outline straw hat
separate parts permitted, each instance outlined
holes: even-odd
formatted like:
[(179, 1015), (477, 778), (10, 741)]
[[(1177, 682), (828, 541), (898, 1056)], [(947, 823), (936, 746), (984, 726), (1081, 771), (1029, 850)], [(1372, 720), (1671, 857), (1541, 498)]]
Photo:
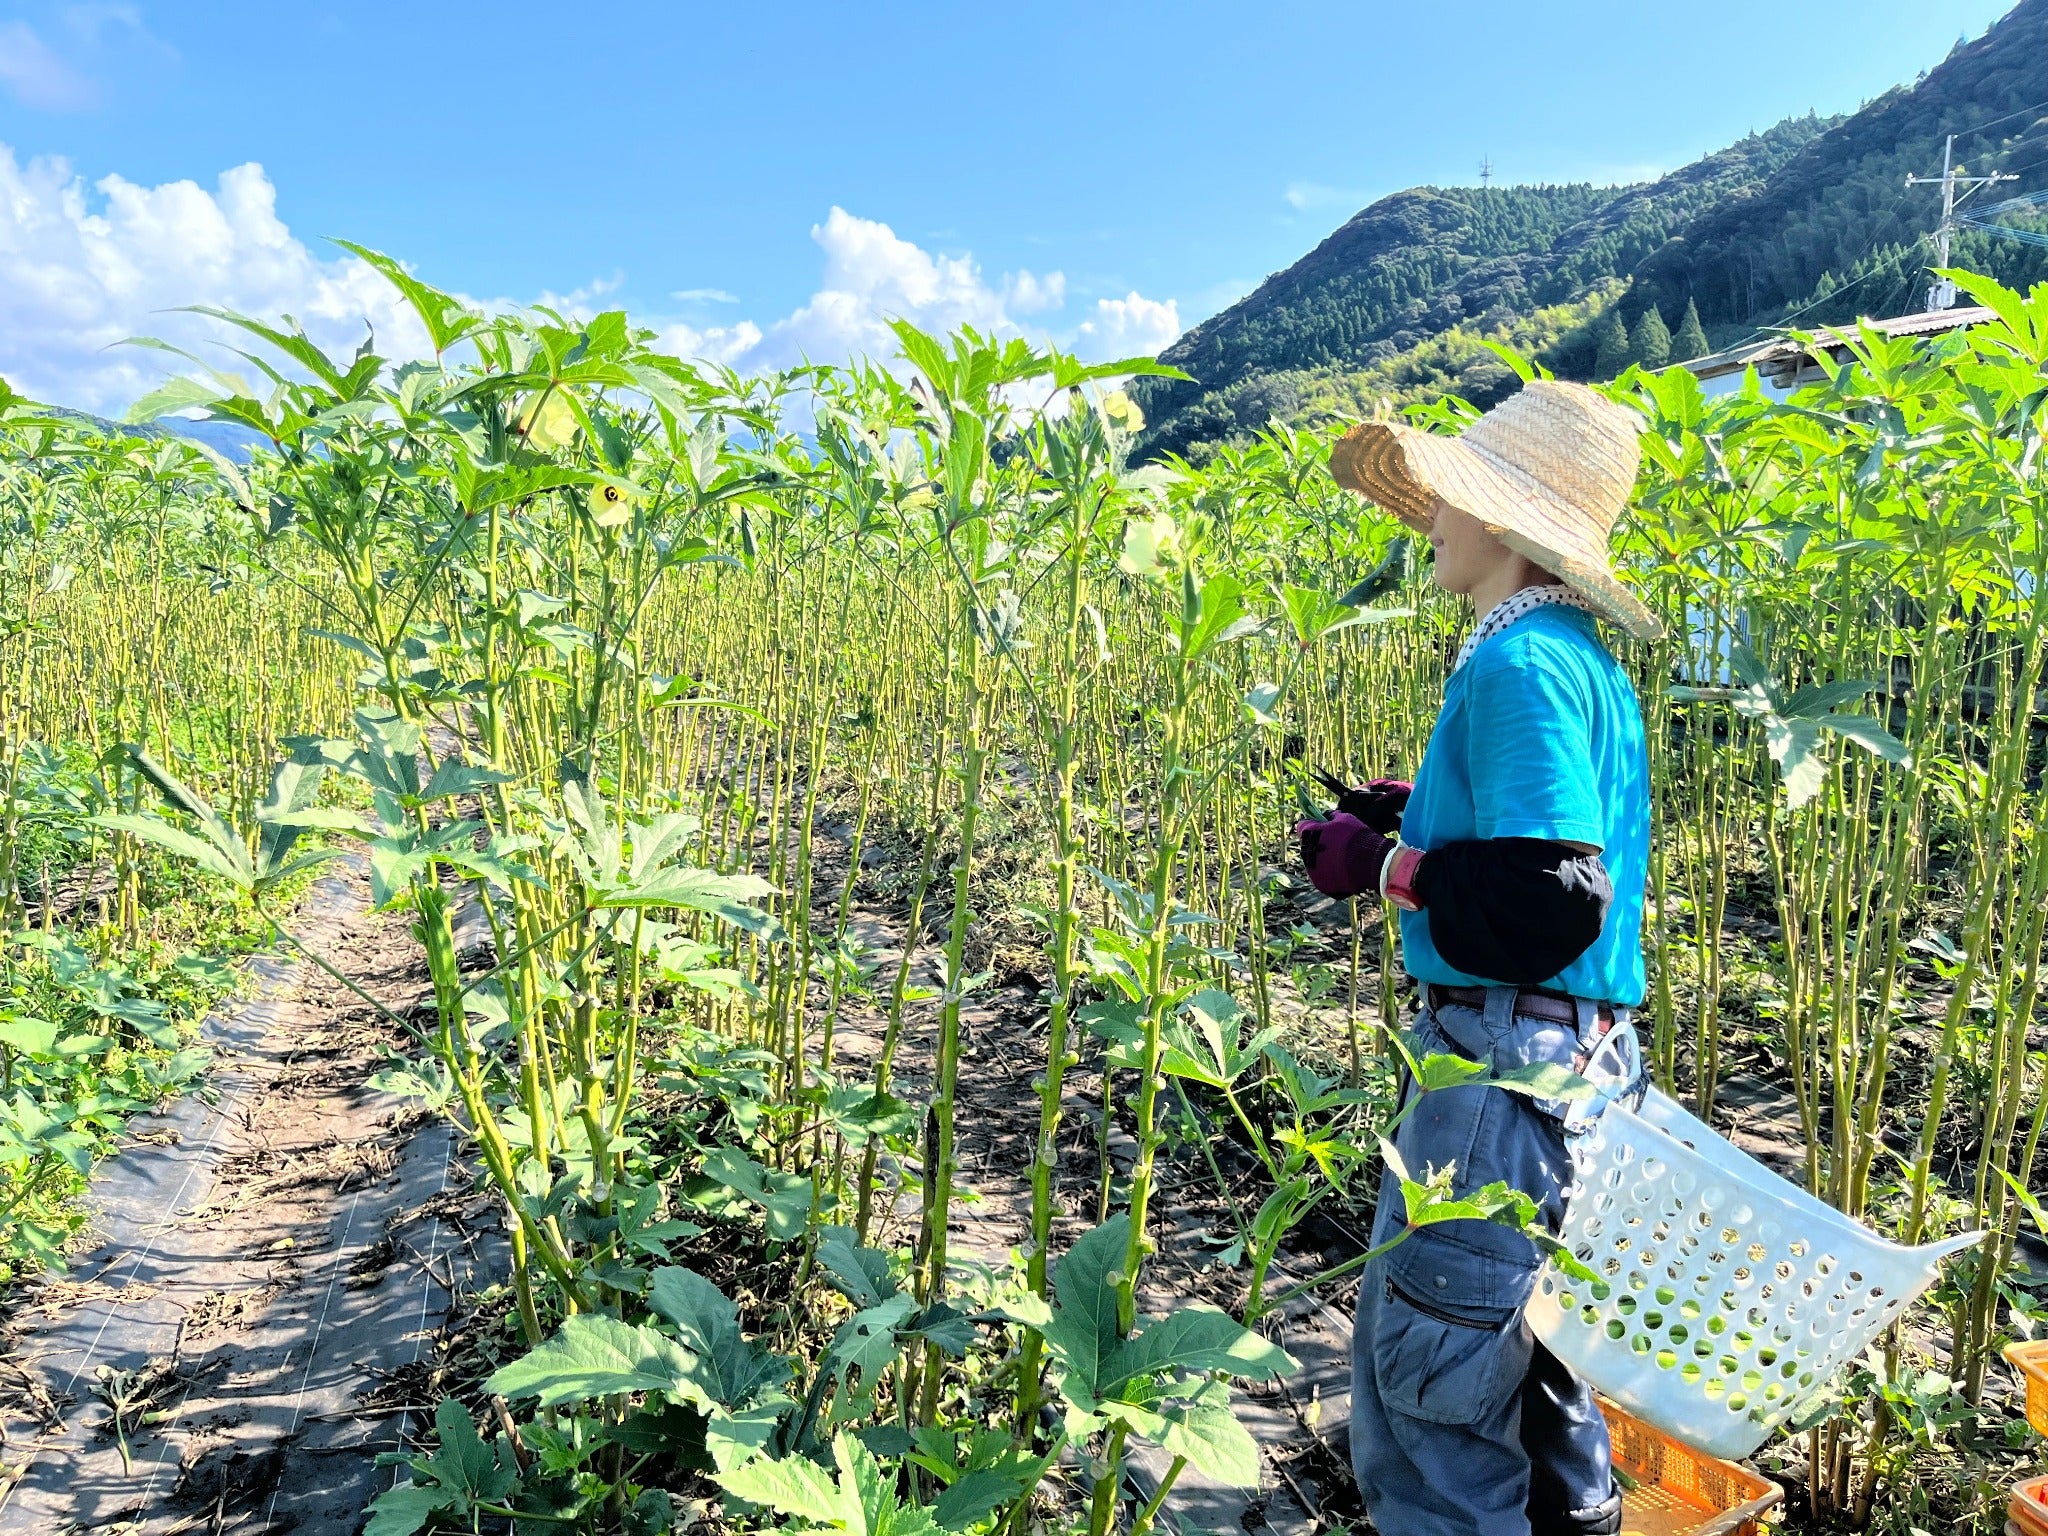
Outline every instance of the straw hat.
[(1637, 637), (1656, 638), (1663, 630), (1655, 615), (1617, 580), (1607, 553), (1611, 530), (1628, 503), (1639, 464), (1639, 424), (1631, 412), (1581, 384), (1535, 379), (1454, 438), (1391, 422), (1370, 422), (1353, 429), (1332, 449), (1331, 470), (1339, 483), (1361, 493), (1417, 530), (1428, 533), (1437, 497), (1475, 517), (1506, 545), (1582, 593), (1602, 615)]

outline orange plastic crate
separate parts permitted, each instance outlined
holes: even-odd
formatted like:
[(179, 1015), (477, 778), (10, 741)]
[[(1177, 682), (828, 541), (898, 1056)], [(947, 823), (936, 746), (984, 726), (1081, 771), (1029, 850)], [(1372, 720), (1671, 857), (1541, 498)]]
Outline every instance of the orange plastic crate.
[(1608, 1422), (1615, 1466), (1637, 1485), (1624, 1490), (1623, 1536), (1758, 1536), (1760, 1519), (1783, 1499), (1781, 1486), (1740, 1466), (1688, 1447), (1603, 1399), (1599, 1403)]
[(2014, 1487), (2009, 1497), (2007, 1531), (2017, 1536), (2048, 1536), (2048, 1475), (2022, 1481)]
[(2048, 1339), (2013, 1343), (2004, 1349), (2004, 1357), (2021, 1374), (2025, 1384), (2025, 1410), (2028, 1423), (2039, 1433), (2048, 1437)]

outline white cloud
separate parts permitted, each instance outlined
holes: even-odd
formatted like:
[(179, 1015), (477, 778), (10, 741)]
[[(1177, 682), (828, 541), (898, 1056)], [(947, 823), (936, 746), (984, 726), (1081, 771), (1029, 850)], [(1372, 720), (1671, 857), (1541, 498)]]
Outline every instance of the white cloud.
[[(343, 355), (363, 339), (366, 322), (385, 357), (424, 356), (429, 344), (415, 317), (377, 272), (352, 256), (322, 259), (276, 217), (276, 189), (254, 161), (225, 171), (210, 191), (187, 179), (147, 187), (112, 174), (88, 186), (62, 158), (21, 161), (0, 143), (0, 375), (31, 397), (116, 414), (178, 366), (161, 353), (117, 345), (135, 334), (158, 336), (230, 370), (242, 363), (216, 344), (232, 334), (218, 321), (175, 311), (194, 303), (235, 310), (269, 321), (292, 314), (319, 345)], [(1069, 298), (1064, 273), (1020, 271), (989, 280), (970, 255), (937, 254), (836, 206), (811, 233), (824, 258), (820, 285), (802, 306), (765, 324), (748, 317), (708, 328), (673, 316), (644, 316), (665, 349), (746, 370), (895, 355), (894, 316), (939, 333), (969, 324), (988, 332), (1053, 340), (1094, 360), (1154, 352), (1180, 334), (1177, 306), (1133, 293), (1099, 300), (1076, 322), (1056, 323)], [(624, 282), (619, 274), (534, 300), (574, 316), (586, 316)], [(737, 302), (721, 290), (696, 289), (675, 296), (701, 302)]]
[(1047, 337), (1094, 359), (1156, 352), (1180, 332), (1176, 306), (1131, 293), (1123, 298), (1099, 300), (1080, 326), (1022, 325), (1018, 317), (1048, 315), (1065, 307), (1068, 287), (1063, 272), (1016, 272), (990, 283), (970, 255), (938, 255), (896, 235), (889, 225), (855, 216), (836, 206), (811, 235), (826, 257), (821, 287), (797, 311), (767, 327), (757, 348), (721, 360), (776, 367), (807, 358), (823, 361), (863, 355), (885, 360), (897, 350), (888, 320), (901, 317), (929, 332), (944, 332), (967, 324), (995, 334)]
[(887, 224), (857, 217), (836, 206), (810, 233), (826, 257), (821, 287), (792, 314), (768, 327), (759, 353), (747, 360), (756, 365), (783, 366), (803, 360), (832, 361), (860, 355), (885, 359), (898, 346), (888, 320), (901, 317), (926, 330), (949, 330), (964, 324), (995, 331), (1013, 331), (1000, 290), (987, 286), (971, 256), (937, 256), (895, 234)]
[(760, 345), (763, 333), (753, 322), (743, 320), (731, 326), (697, 328), (681, 322), (672, 322), (659, 327), (655, 344), (659, 350), (685, 358), (698, 359), (721, 365), (741, 365)]
[(109, 94), (103, 82), (112, 75), (131, 77), (176, 67), (178, 52), (148, 30), (137, 7), (122, 0), (69, 0), (55, 9), (48, 43), (32, 24), (18, 19), (0, 22), (0, 93), (28, 110), (52, 112), (85, 112), (104, 106)]
[[(532, 302), (536, 305), (550, 309), (570, 318), (585, 322), (597, 313), (597, 300), (620, 288), (624, 282), (624, 272), (615, 272), (612, 277), (596, 279), (563, 293), (558, 293), (551, 289), (545, 290)], [(506, 301), (499, 302), (485, 307), (496, 308), (512, 307)]]
[(44, 111), (80, 111), (97, 106), (100, 95), (93, 83), (50, 49), (28, 23), (16, 20), (0, 23), (0, 85), (20, 106)]
[(1006, 275), (1003, 286), (1006, 308), (1013, 313), (1028, 314), (1057, 310), (1063, 307), (1066, 299), (1066, 281), (1063, 272), (1054, 270), (1041, 279), (1026, 269), (1014, 275)]
[(684, 302), (705, 302), (731, 304), (739, 302), (737, 295), (718, 288), (690, 288), (674, 291), (670, 296), (674, 299)]
[(1175, 300), (1151, 301), (1134, 290), (1121, 299), (1098, 299), (1091, 318), (1080, 325), (1074, 348), (1091, 362), (1155, 354), (1180, 335), (1182, 328)]
[[(186, 179), (148, 188), (111, 174), (88, 189), (64, 159), (35, 159), (21, 165), (10, 148), (0, 144), (0, 370), (17, 389), (36, 397), (98, 410), (118, 410), (163, 379), (163, 355), (117, 344), (135, 334), (151, 334), (207, 355), (206, 343), (225, 334), (218, 322), (170, 311), (192, 303), (232, 309), (268, 320), (292, 313), (320, 344), (339, 351), (359, 343), (369, 322), (385, 355), (411, 356), (428, 348), (419, 323), (381, 276), (356, 258), (323, 261), (315, 257), (275, 215), (275, 187), (253, 161), (222, 173), (211, 192)], [(239, 360), (216, 349), (217, 366), (239, 366)]]
[(105, 43), (111, 31), (145, 38), (157, 48), (169, 46), (149, 35), (138, 6), (118, 0), (74, 0), (62, 8), (61, 23), (77, 40), (88, 46), (97, 47)]

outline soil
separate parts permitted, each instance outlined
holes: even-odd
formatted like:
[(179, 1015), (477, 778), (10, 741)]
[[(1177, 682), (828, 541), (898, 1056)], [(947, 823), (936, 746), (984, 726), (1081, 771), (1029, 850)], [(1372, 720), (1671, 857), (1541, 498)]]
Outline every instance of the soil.
[[(1266, 1331), (1299, 1362), (1285, 1383), (1237, 1387), (1238, 1413), (1262, 1448), (1269, 1474), (1255, 1493), (1216, 1484), (1187, 1468), (1162, 1507), (1161, 1518), (1185, 1533), (1264, 1530), (1298, 1536), (1335, 1524), (1358, 1525), (1364, 1517), (1349, 1470), (1350, 1281), (1325, 1287), (1342, 1310), (1310, 1293), (1291, 1300), (1267, 1319)], [(998, 1266), (1025, 1247), (1029, 1237), (1030, 1165), (1038, 1133), (1047, 1008), (1037, 953), (1012, 950), (985, 930), (973, 969), (994, 969), (994, 981), (963, 1001), (955, 1131), (965, 1197), (956, 1202), (948, 1240), (956, 1260)], [(1169, 1144), (1156, 1160), (1153, 1205), (1157, 1253), (1146, 1269), (1140, 1310), (1160, 1314), (1192, 1301), (1238, 1311), (1245, 1300), (1246, 1271), (1217, 1262), (1236, 1235), (1233, 1218), (1203, 1157)], [(1083, 1062), (1065, 1077), (1052, 1248), (1060, 1253), (1098, 1220), (1102, 1083), (1099, 1052), (1085, 1038), (1075, 1044)], [(846, 1079), (867, 1080), (883, 1045), (888, 991), (906, 939), (903, 907), (857, 877), (848, 935), (882, 963), (873, 1000), (844, 1001), (835, 1037), (835, 1071)], [(1367, 1211), (1325, 1213), (1298, 1230), (1270, 1273), (1269, 1294), (1363, 1251)], [(914, 1099), (931, 1092), (941, 1016), (937, 1000), (909, 1004), (896, 1063), (895, 1091)], [(1226, 1136), (1214, 1139), (1213, 1152), (1245, 1215), (1258, 1208), (1263, 1174), (1250, 1152)], [(936, 991), (943, 974), (945, 906), (929, 899), (909, 979)], [(846, 876), (844, 832), (817, 838), (816, 905), (824, 910)], [(1135, 1125), (1112, 1123), (1108, 1145), (1117, 1204), (1136, 1154)], [(1139, 1496), (1150, 1496), (1171, 1459), (1153, 1447), (1134, 1444), (1129, 1475)], [(914, 1195), (898, 1203), (877, 1242), (914, 1241), (919, 1212)], [(1349, 932), (1341, 907), (1319, 899), (1298, 917), (1325, 925), (1348, 956)], [(1377, 996), (1377, 974), (1361, 975), (1360, 997)], [(1160, 1113), (1179, 1112), (1169, 1097)]]
[[(1263, 1325), (1300, 1364), (1282, 1383), (1237, 1387), (1237, 1409), (1261, 1447), (1267, 1475), (1256, 1493), (1211, 1484), (1188, 1470), (1165, 1502), (1161, 1516), (1185, 1533), (1267, 1529), (1296, 1536), (1319, 1530), (1371, 1529), (1349, 1467), (1350, 1343), (1355, 1274), (1293, 1299)], [(984, 920), (970, 934), (970, 971), (991, 971), (997, 980), (964, 1002), (955, 1143), (971, 1198), (957, 1206), (950, 1237), (955, 1253), (999, 1264), (1024, 1244), (1028, 1231), (1030, 1160), (1037, 1133), (1047, 1007), (1036, 935), (1011, 943)], [(1248, 1273), (1217, 1262), (1236, 1231), (1213, 1174), (1191, 1145), (1168, 1146), (1159, 1157), (1155, 1203), (1157, 1255), (1147, 1268), (1144, 1308), (1157, 1313), (1191, 1300), (1241, 1310)], [(1714, 1121), (1733, 1143), (1795, 1183), (1805, 1178), (1805, 1142), (1795, 1099), (1769, 1050), (1730, 1023)], [(1053, 1246), (1059, 1252), (1096, 1219), (1101, 1082), (1098, 1054), (1082, 1040), (1082, 1064), (1066, 1076)], [(1364, 1252), (1377, 1178), (1359, 1181), (1351, 1207), (1328, 1204), (1289, 1237), (1269, 1279), (1269, 1294)], [(883, 1005), (905, 939), (902, 899), (866, 875), (881, 858), (869, 849), (856, 876), (850, 935), (883, 962), (876, 990)], [(1352, 943), (1347, 909), (1302, 887), (1267, 910), (1270, 932), (1311, 933), (1296, 959), (1347, 967)], [(1298, 1027), (1289, 1047), (1330, 1073), (1343, 1070), (1344, 1041), (1275, 973), (1275, 1012)], [(909, 1097), (929, 1090), (937, 1044), (938, 1004), (929, 1001), (909, 1006), (897, 1066), (898, 1089)], [(863, 1077), (879, 1051), (885, 1016), (874, 1002), (843, 1006), (837, 1067), (846, 1076)], [(1819, 1533), (1805, 1505), (1802, 1456), (1766, 1449), (1752, 1467), (1786, 1488), (1778, 1530)], [(1264, 1194), (1262, 1173), (1249, 1152), (1226, 1134), (1212, 1139), (1212, 1149), (1242, 1211), (1253, 1211)], [(936, 886), (913, 962), (912, 981), (936, 989), (943, 965), (944, 890)], [(828, 839), (820, 828), (816, 904), (822, 912), (845, 876), (846, 835)], [(1373, 1013), (1380, 985), (1377, 924), (1363, 935), (1360, 1011)], [(1169, 1458), (1139, 1445), (1131, 1474), (1141, 1496), (1151, 1493)], [(1108, 1146), (1119, 1175), (1128, 1172), (1136, 1144), (1126, 1124), (1112, 1126)], [(2019, 1414), (2018, 1394), (1994, 1371), (1985, 1406)], [(897, 1241), (915, 1236), (915, 1198), (897, 1209)], [(1728, 937), (1735, 942), (1756, 919), (1731, 907)], [(2048, 1273), (2048, 1250), (2023, 1239), (2037, 1273)], [(1945, 1354), (1945, 1341), (1928, 1334), (1913, 1343), (1935, 1359)]]
[[(257, 962), (258, 996), (208, 1027), (227, 1060), (213, 1105), (191, 1099), (132, 1127), (128, 1147), (95, 1184), (104, 1243), (18, 1300), (0, 1335), (0, 1454), (18, 1476), (0, 1499), (0, 1533), (17, 1530), (356, 1532), (368, 1499), (392, 1477), (372, 1457), (405, 1445), (442, 1394), (470, 1396), (500, 1353), (497, 1312), (474, 1311), (475, 1293), (503, 1270), (489, 1201), (472, 1193), (447, 1131), (364, 1086), (397, 1035), (376, 1012), (303, 963)], [(1184, 1474), (1161, 1512), (1182, 1533), (1267, 1529), (1291, 1536), (1367, 1525), (1347, 1464), (1351, 1286), (1348, 1278), (1292, 1299), (1265, 1324), (1300, 1365), (1283, 1383), (1239, 1388), (1239, 1410), (1261, 1446), (1268, 1475), (1250, 1494)], [(970, 968), (993, 978), (964, 1002), (956, 1129), (964, 1190), (950, 1238), (960, 1261), (1001, 1265), (1026, 1242), (1046, 1010), (1042, 954), (1033, 942), (978, 919)], [(1189, 1301), (1241, 1308), (1247, 1274), (1219, 1262), (1236, 1229), (1217, 1172), (1247, 1215), (1263, 1195), (1256, 1161), (1226, 1134), (1210, 1139), (1216, 1172), (1190, 1143), (1168, 1144), (1156, 1174), (1157, 1257), (1148, 1268), (1143, 1307), (1155, 1313)], [(814, 902), (822, 916), (852, 876), (851, 935), (880, 964), (873, 991), (846, 999), (837, 1028), (835, 1068), (843, 1079), (866, 1079), (881, 1048), (888, 986), (905, 942), (904, 849), (872, 845), (852, 871), (847, 829), (820, 824)], [(310, 898), (306, 940), (401, 1014), (427, 994), (415, 947), (396, 922), (371, 916), (359, 874), (324, 879)], [(1804, 1157), (1796, 1110), (1768, 1057), (1731, 1048), (1717, 1119), (1738, 1145), (1796, 1179)], [(1096, 1221), (1102, 1083), (1098, 1055), (1087, 1040), (1066, 1083), (1053, 1249), (1062, 1250)], [(1327, 1206), (1292, 1236), (1268, 1282), (1277, 1290), (1362, 1252), (1375, 1180), (1364, 1180), (1355, 1207)], [(1346, 909), (1309, 894), (1268, 912), (1272, 929), (1306, 936), (1300, 959), (1344, 967), (1352, 949)], [(908, 1007), (895, 1082), (907, 1098), (930, 1091), (940, 1007), (929, 999)], [(1289, 1045), (1329, 1069), (1341, 1068), (1345, 1045), (1276, 973), (1276, 1009), (1304, 1032)], [(913, 956), (912, 981), (931, 988), (940, 980), (944, 884), (935, 888)], [(787, 1291), (783, 1272), (715, 1274), (736, 1296), (773, 1306)], [(914, 1192), (884, 1213), (880, 1242), (910, 1242), (918, 1222)], [(1368, 1014), (1379, 992), (1377, 932), (1366, 934), (1358, 993)], [(1109, 1126), (1109, 1159), (1120, 1184), (1137, 1149), (1128, 1123)], [(1166, 1457), (1140, 1447), (1130, 1473), (1141, 1494), (1155, 1487)], [(126, 1403), (117, 1437), (110, 1396)]]
[[(385, 1017), (304, 961), (265, 957), (252, 964), (253, 997), (219, 1011), (203, 1030), (223, 1058), (207, 1092), (132, 1123), (123, 1152), (101, 1167), (90, 1196), (97, 1239), (76, 1255), (69, 1273), (31, 1286), (1, 1324), (0, 1422), (9, 1481), (0, 1499), (0, 1532), (288, 1531), (353, 1536), (369, 1499), (393, 1478), (374, 1455), (402, 1448), (431, 1391), (380, 1406), (373, 1399), (379, 1380), (415, 1369), (494, 1263), (488, 1214), (452, 1194), (468, 1184), (446, 1128), (365, 1084), (400, 1035)], [(426, 990), (401, 920), (372, 915), (362, 875), (346, 868), (317, 882), (301, 911), (303, 941), (402, 1015)]]

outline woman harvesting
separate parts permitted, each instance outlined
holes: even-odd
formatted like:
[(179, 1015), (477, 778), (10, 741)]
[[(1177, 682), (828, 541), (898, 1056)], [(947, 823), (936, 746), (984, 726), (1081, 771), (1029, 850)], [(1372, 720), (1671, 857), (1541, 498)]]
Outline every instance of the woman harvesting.
[[(1536, 380), (1454, 439), (1377, 421), (1353, 430), (1332, 454), (1335, 477), (1429, 536), (1437, 585), (1471, 598), (1480, 621), (1460, 654), (1414, 786), (1383, 779), (1342, 797), (1336, 815), (1298, 827), (1310, 880), (1332, 897), (1377, 893), (1400, 908), (1402, 960), (1422, 992), (1413, 1049), (1459, 1055), (1501, 1070), (1551, 1062), (1633, 1091), (1641, 1074), (1630, 1014), (1645, 992), (1640, 930), (1649, 830), (1648, 766), (1634, 687), (1598, 637), (1596, 614), (1641, 637), (1658, 633), (1657, 621), (1612, 575), (1605, 545), (1636, 478), (1638, 425), (1628, 411), (1579, 385)], [(1621, 1515), (1604, 1420), (1590, 1391), (1533, 1339), (1522, 1314), (1542, 1259), (1528, 1237), (1503, 1225), (1463, 1220), (1422, 1227), (1366, 1268), (1355, 1321), (1352, 1456), (1361, 1491), (1382, 1536), (1507, 1536), (1619, 1532)], [(1499, 1179), (1533, 1197), (1552, 1233), (1562, 1222), (1575, 1106), (1470, 1085), (1431, 1092), (1400, 1127), (1396, 1146), (1410, 1170), (1454, 1168), (1458, 1195)], [(1398, 1179), (1383, 1181), (1372, 1242), (1387, 1242), (1407, 1220)]]

